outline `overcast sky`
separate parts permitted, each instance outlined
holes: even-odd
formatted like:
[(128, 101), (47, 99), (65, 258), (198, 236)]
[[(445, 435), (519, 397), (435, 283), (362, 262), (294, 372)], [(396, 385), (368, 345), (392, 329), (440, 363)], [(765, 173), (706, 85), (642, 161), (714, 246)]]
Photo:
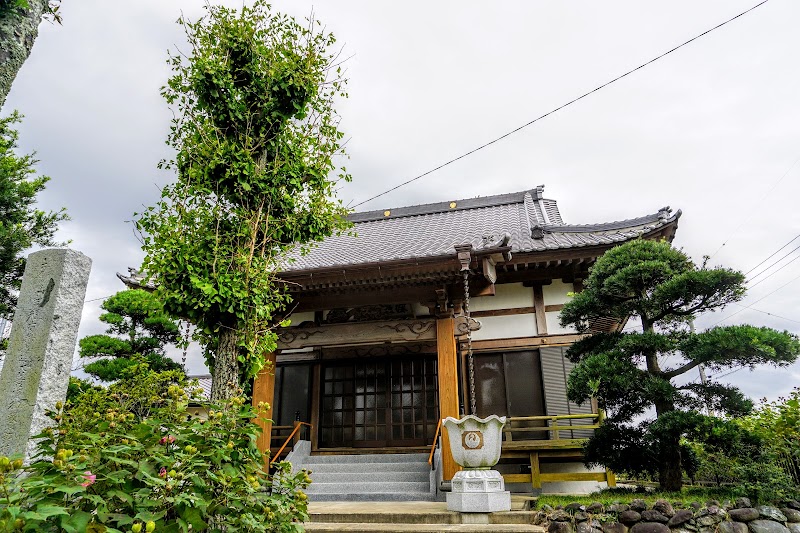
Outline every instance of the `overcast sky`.
[[(567, 223), (603, 222), (648, 214), (667, 204), (683, 212), (675, 243), (697, 260), (713, 254), (711, 262), (747, 271), (800, 232), (800, 163), (791, 168), (800, 156), (800, 2), (772, 0), (756, 10), (634, 74), (491, 147), (360, 208), (375, 209), (519, 191), (544, 183), (546, 196), (557, 200)], [(345, 49), (350, 98), (338, 106), (347, 136), (353, 182), (340, 190), (340, 198), (352, 205), (511, 130), (754, 5), (758, 0), (677, 1), (453, 2), (296, 1), (275, 1), (274, 8), (302, 18), (313, 10)], [(38, 151), (41, 172), (53, 177), (40, 203), (50, 209), (66, 206), (73, 220), (63, 225), (59, 236), (95, 260), (86, 300), (101, 299), (123, 288), (114, 273), (139, 264), (143, 256), (129, 222), (134, 212), (156, 201), (159, 187), (173, 178), (155, 167), (159, 159), (171, 155), (164, 143), (171, 115), (159, 92), (169, 73), (165, 63), (168, 48), (185, 47), (181, 28), (174, 22), (182, 12), (193, 19), (202, 13), (202, 1), (138, 0), (134, 2), (83, 0), (63, 2), (63, 27), (44, 22), (31, 56), (18, 75), (2, 113), (18, 109), (27, 117), (21, 128), (21, 149)], [(800, 264), (797, 260), (753, 289), (744, 303), (759, 311), (735, 306), (697, 320), (702, 328), (740, 311), (722, 324), (749, 323), (800, 332)], [(800, 364), (789, 369), (742, 371), (723, 377), (755, 398), (775, 398), (800, 383)], [(86, 304), (80, 336), (100, 332), (98, 300)], [(205, 371), (199, 357), (191, 357), (190, 372)]]

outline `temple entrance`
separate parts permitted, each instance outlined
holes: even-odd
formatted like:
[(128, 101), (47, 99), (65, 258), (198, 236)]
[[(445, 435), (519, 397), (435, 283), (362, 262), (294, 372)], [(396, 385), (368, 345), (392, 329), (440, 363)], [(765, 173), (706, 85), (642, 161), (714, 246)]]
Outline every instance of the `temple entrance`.
[(393, 358), (365, 358), (357, 360), (323, 363), (321, 374), (322, 385), (319, 441), (322, 448), (352, 447), (396, 447), (429, 445), (433, 439), (438, 419), (437, 362), (434, 356), (405, 356)]

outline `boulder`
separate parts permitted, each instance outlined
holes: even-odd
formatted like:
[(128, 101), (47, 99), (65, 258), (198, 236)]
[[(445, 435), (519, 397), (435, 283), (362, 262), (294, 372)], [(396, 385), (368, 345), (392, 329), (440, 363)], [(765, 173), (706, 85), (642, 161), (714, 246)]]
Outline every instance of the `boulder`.
[(792, 508), (787, 507), (780, 510), (785, 516), (788, 522), (795, 523), (800, 523), (800, 511)]
[(789, 529), (780, 523), (772, 520), (764, 519), (759, 519), (747, 523), (751, 533), (789, 533)]
[(646, 510), (641, 512), (641, 516), (643, 521), (650, 522), (657, 522), (666, 524), (669, 520), (669, 517), (654, 509), (652, 510)]
[(593, 502), (593, 503), (586, 507), (586, 511), (593, 514), (602, 513), (604, 512), (604, 507), (602, 503), (598, 502)]
[(674, 513), (667, 523), (668, 527), (673, 527), (681, 525), (687, 522), (693, 518), (693, 513), (691, 510), (683, 509)]
[(664, 524), (656, 522), (639, 522), (631, 528), (630, 533), (670, 533), (670, 529)]
[(602, 529), (603, 533), (627, 533), (628, 529), (626, 526), (619, 522), (607, 522), (602, 524)]
[(719, 524), (719, 533), (748, 533), (748, 528), (746, 524), (741, 522), (729, 521), (725, 520)]
[(646, 503), (643, 499), (635, 499), (630, 502), (630, 509), (634, 511), (639, 512), (646, 510), (648, 507)]
[(576, 523), (579, 522), (585, 522), (589, 520), (589, 516), (587, 512), (583, 511), (579, 511), (574, 514), (574, 519)]
[(695, 501), (690, 503), (690, 507), (694, 509), (695, 510), (699, 510), (702, 506), (700, 503)]
[(608, 511), (614, 513), (618, 513), (626, 511), (630, 509), (630, 506), (626, 504), (616, 503), (615, 503), (610, 506), (609, 505)]
[(734, 503), (734, 507), (738, 509), (747, 508), (751, 508), (752, 506), (750, 499), (745, 497), (739, 497), (738, 499), (737, 497)]
[(790, 500), (792, 501), (787, 502), (787, 507), (797, 510), (800, 510), (800, 501), (794, 500)]
[(675, 513), (673, 506), (666, 500), (662, 499), (658, 499), (653, 505), (652, 510), (657, 511), (668, 518), (672, 517)]
[(734, 520), (740, 522), (749, 522), (758, 518), (761, 515), (757, 509), (750, 507), (745, 508), (741, 508), (733, 509), (728, 512), (729, 516)]
[(789, 523), (788, 522), (787, 527), (790, 533), (800, 533), (800, 523)]
[(618, 520), (624, 524), (628, 525), (637, 523), (637, 522), (641, 521), (641, 514), (633, 509), (621, 512), (618, 516)]
[(779, 522), (786, 522), (787, 518), (782, 512), (775, 507), (771, 506), (762, 505), (757, 508), (760, 515), (760, 517)]
[(551, 512), (554, 510), (553, 507), (547, 504), (543, 504), (540, 508), (541, 511), (547, 512)]
[(590, 523), (589, 523), (585, 521), (577, 524), (575, 528), (576, 533), (593, 533), (593, 529)]
[(547, 530), (548, 533), (574, 533), (574, 531), (571, 523), (567, 522), (554, 522), (549, 523)]
[(712, 513), (698, 518), (696, 520), (697, 525), (701, 528), (707, 527), (711, 528), (724, 520), (724, 516), (720, 514), (716, 513)]
[(571, 522), (571, 515), (563, 510), (554, 510), (550, 515), (550, 520), (554, 522)]
[(721, 505), (719, 501), (715, 499), (711, 499), (707, 501), (705, 505), (707, 507), (711, 507), (713, 506), (720, 507)]
[(565, 505), (564, 509), (569, 512), (573, 512), (585, 510), (585, 506), (584, 506), (579, 503), (575, 502)]

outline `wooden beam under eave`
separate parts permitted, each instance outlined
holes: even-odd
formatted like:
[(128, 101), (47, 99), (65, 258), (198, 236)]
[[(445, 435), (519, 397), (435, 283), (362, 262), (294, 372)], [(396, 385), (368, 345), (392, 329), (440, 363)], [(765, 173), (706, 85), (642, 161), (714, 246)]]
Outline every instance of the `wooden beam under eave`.
[[(457, 367), (457, 350), (455, 338), (455, 324), (453, 318), (441, 318), (436, 321), (438, 371), (438, 390), (440, 418), (450, 417), (459, 418), (458, 374)], [(447, 431), (442, 427), (442, 470), (443, 480), (451, 480), (455, 474), (460, 468), (453, 458)]]
[[(257, 447), (262, 452), (268, 453), (271, 445), (271, 436), (275, 381), (276, 357), (275, 353), (269, 353), (266, 358), (266, 364), (259, 372), (256, 377), (253, 384), (252, 405), (258, 410), (259, 404), (263, 402), (269, 405), (267, 409), (259, 413), (255, 421), (261, 428), (262, 432), (257, 438)], [(270, 459), (266, 459), (267, 463)]]

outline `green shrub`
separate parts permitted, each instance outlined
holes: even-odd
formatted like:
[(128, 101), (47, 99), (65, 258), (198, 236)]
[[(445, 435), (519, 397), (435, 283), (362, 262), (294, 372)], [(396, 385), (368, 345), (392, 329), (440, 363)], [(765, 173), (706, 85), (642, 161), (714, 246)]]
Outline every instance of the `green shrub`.
[[(265, 457), (255, 444), (260, 428), (252, 421), (258, 414), (241, 396), (210, 408), (208, 420), (186, 416), (187, 393), (180, 384), (166, 385), (170, 378), (149, 371), (139, 368), (141, 382), (102, 391), (88, 391), (87, 403), (49, 413), (59, 424), (39, 435), (39, 454), (28, 468), (0, 457), (0, 531), (127, 532), (173, 532), (200, 531), (300, 531), (307, 516), (306, 496), (302, 491), (310, 481), (306, 473), (292, 474), (287, 463), (280, 466), (272, 476), (264, 472)], [(140, 386), (155, 382), (166, 386), (166, 398), (153, 389), (143, 390)], [(141, 399), (134, 398), (134, 392), (158, 401), (145, 413)], [(91, 410), (108, 401), (104, 411)]]

